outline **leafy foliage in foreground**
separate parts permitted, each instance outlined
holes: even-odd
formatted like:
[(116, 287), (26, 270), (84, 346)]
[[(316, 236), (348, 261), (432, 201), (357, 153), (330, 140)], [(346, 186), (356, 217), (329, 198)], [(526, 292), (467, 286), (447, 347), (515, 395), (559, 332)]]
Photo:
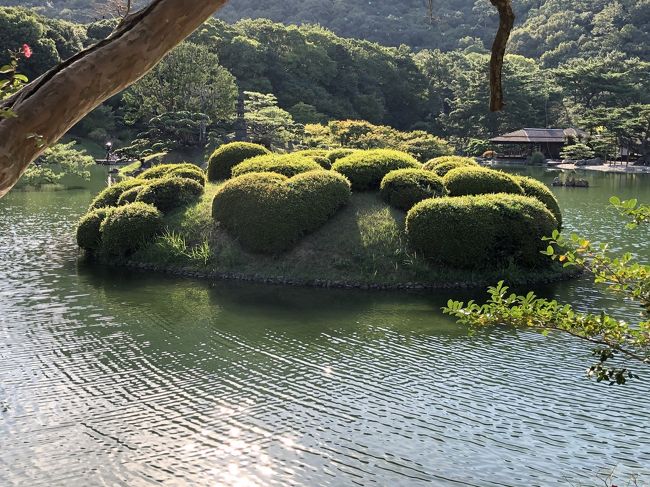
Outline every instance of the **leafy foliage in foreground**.
[[(630, 253), (617, 257), (611, 255), (607, 244), (597, 245), (574, 234), (567, 239), (555, 231), (548, 240), (549, 245), (544, 254), (568, 267), (574, 267), (590, 274), (595, 282), (607, 285), (610, 290), (640, 304), (645, 309), (645, 319), (635, 325), (616, 319), (604, 311), (598, 314), (576, 312), (570, 304), (561, 304), (554, 300), (539, 298), (532, 292), (525, 295), (508, 294), (508, 289), (502, 282), (488, 290), (489, 298), (486, 304), (480, 305), (472, 301), (466, 303), (450, 300), (443, 311), (474, 329), (499, 325), (513, 326), (542, 332), (559, 331), (584, 340), (594, 345), (592, 353), (599, 360), (587, 370), (589, 377), (595, 377), (598, 382), (607, 381), (611, 384), (624, 384), (627, 380), (639, 377), (624, 365), (611, 365), (612, 359), (626, 359), (650, 365), (650, 266), (637, 263)], [(627, 227), (634, 228), (649, 221), (650, 209), (648, 205), (639, 205), (636, 200), (622, 202), (613, 196), (611, 203), (632, 220)]]

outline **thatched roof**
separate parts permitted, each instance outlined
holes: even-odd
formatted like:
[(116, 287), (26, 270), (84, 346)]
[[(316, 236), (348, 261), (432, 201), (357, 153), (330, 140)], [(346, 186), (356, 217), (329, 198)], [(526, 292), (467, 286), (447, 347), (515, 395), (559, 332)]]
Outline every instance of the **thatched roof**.
[(565, 129), (541, 128), (525, 128), (520, 130), (513, 132), (491, 139), (491, 142), (496, 143), (564, 143), (567, 137), (580, 138), (586, 134), (579, 130), (571, 128)]

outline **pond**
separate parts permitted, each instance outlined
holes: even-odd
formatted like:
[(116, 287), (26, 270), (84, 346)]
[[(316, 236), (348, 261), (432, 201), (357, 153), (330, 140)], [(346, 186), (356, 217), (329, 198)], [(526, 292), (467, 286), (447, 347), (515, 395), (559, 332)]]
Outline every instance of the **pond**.
[[(650, 374), (623, 387), (602, 386), (585, 378), (584, 371), (591, 359), (588, 347), (571, 339), (502, 329), (469, 337), (466, 330), (442, 315), (439, 309), (449, 297), (482, 297), (483, 291), (413, 294), (272, 287), (229, 282), (203, 282), (89, 267), (79, 260), (72, 229), (102, 181), (85, 190), (54, 192), (13, 192), (0, 201), (0, 477), (0, 485), (279, 485), (471, 485), (475, 486), (596, 485), (600, 471), (615, 469), (621, 480), (637, 473), (647, 482), (650, 475)], [(648, 262), (648, 230), (623, 231), (620, 218), (606, 207), (610, 194), (650, 202), (650, 176), (593, 174), (590, 189), (557, 189), (568, 228), (632, 251)], [(580, 309), (614, 309), (620, 318), (638, 319), (639, 310), (582, 279), (541, 288), (541, 293), (576, 302)], [(539, 168), (518, 168), (550, 183), (554, 175)]]

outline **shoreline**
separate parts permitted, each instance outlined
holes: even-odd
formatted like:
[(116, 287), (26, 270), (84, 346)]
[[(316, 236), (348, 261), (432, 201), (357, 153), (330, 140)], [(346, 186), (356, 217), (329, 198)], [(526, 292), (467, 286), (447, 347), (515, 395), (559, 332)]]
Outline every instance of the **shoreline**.
[(595, 172), (617, 174), (650, 174), (650, 166), (636, 166), (614, 165), (607, 164), (590, 166), (578, 166), (574, 164), (561, 164), (547, 164), (547, 167), (551, 168), (555, 168), (563, 170), (570, 170)]
[[(222, 272), (207, 269), (203, 270), (186, 266), (166, 266), (150, 263), (134, 261), (104, 263), (109, 267), (116, 267), (129, 269), (142, 272), (148, 271), (180, 277), (208, 281), (236, 281), (277, 286), (318, 288), (323, 289), (336, 289), (390, 291), (460, 290), (465, 289), (483, 289), (487, 286), (495, 285), (499, 279), (486, 278), (482, 281), (418, 282), (386, 283), (377, 283), (328, 279), (309, 279), (286, 276), (267, 276), (259, 274), (251, 274), (235, 272)], [(540, 275), (539, 271), (532, 271), (524, 278), (510, 280), (506, 277), (500, 277), (510, 286), (537, 286), (567, 281), (578, 277), (582, 273), (578, 271), (559, 270), (553, 274)]]

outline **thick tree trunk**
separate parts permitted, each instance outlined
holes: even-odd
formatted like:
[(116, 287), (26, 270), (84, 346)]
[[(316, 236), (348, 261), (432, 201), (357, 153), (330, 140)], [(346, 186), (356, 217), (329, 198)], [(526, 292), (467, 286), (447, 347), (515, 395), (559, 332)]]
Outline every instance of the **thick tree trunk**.
[(494, 112), (502, 110), (504, 106), (504, 100), (502, 84), (502, 71), (505, 53), (509, 38), (514, 25), (515, 16), (512, 7), (511, 0), (490, 0), (493, 5), (498, 9), (500, 21), (499, 28), (492, 47), (492, 51), (490, 67), (490, 85), (491, 89), (490, 110)]
[(20, 178), (31, 162), (48, 146), (57, 142), (67, 131), (92, 110), (113, 95), (120, 92), (139, 79), (151, 69), (175, 46), (188, 36), (216, 11), (225, 4), (227, 0), (154, 0), (148, 7), (127, 17), (110, 37), (71, 58), (34, 81), (1, 105), (10, 107), (18, 117), (0, 120), (0, 197), (4, 196)]

